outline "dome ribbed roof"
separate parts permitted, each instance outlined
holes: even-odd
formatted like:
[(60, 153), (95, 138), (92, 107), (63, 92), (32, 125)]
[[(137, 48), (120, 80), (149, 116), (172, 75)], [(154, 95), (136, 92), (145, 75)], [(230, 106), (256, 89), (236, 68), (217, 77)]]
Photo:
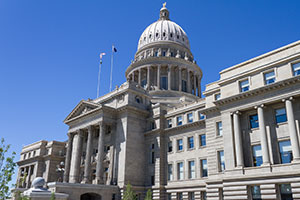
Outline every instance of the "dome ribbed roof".
[(140, 37), (138, 46), (138, 50), (145, 46), (146, 45), (162, 41), (165, 41), (177, 43), (182, 45), (189, 49), (190, 49), (190, 46), (188, 38), (186, 34), (182, 28), (174, 22), (170, 21), (169, 18), (169, 12), (164, 6), (160, 11), (160, 19), (157, 21), (148, 26), (144, 31)]

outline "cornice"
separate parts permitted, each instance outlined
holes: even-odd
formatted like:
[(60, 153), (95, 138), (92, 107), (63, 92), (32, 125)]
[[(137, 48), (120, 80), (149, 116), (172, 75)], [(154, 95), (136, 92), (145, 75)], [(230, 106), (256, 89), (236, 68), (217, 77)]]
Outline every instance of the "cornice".
[(198, 126), (204, 124), (205, 124), (205, 119), (204, 119), (202, 120), (201, 120), (190, 123), (185, 124), (178, 126), (164, 129), (164, 132), (167, 133), (173, 131), (180, 130), (192, 127)]
[(235, 102), (235, 101), (247, 98), (251, 96), (254, 96), (266, 92), (278, 89), (284, 87), (288, 85), (294, 84), (298, 82), (300, 82), (300, 77), (298, 76), (292, 78), (276, 82), (272, 84), (268, 85), (258, 88), (250, 90), (246, 92), (241, 93), (225, 98), (215, 101), (214, 102), (215, 105), (220, 106), (224, 105), (228, 103)]

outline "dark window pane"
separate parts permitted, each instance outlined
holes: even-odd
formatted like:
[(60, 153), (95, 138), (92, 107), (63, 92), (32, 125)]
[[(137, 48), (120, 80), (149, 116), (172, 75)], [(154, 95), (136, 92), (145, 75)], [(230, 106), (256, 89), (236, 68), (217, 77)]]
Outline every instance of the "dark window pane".
[(249, 116), (250, 124), (250, 128), (255, 128), (259, 127), (258, 119), (258, 115), (256, 113), (255, 115), (251, 115)]

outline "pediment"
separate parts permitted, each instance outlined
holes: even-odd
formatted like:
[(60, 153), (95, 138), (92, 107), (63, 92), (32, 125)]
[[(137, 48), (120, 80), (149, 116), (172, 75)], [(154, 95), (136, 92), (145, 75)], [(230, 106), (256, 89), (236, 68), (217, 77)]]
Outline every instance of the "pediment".
[(95, 103), (89, 101), (83, 100), (82, 99), (79, 103), (66, 118), (64, 121), (65, 123), (69, 121), (82, 115), (84, 115), (90, 112), (95, 109), (100, 108), (98, 107), (102, 106)]

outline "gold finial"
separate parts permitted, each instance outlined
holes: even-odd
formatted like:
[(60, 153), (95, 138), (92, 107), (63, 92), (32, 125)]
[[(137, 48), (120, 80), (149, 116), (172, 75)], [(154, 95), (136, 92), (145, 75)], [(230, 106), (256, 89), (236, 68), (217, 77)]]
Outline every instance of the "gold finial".
[(164, 2), (163, 5), (164, 9), (166, 6), (166, 2)]

